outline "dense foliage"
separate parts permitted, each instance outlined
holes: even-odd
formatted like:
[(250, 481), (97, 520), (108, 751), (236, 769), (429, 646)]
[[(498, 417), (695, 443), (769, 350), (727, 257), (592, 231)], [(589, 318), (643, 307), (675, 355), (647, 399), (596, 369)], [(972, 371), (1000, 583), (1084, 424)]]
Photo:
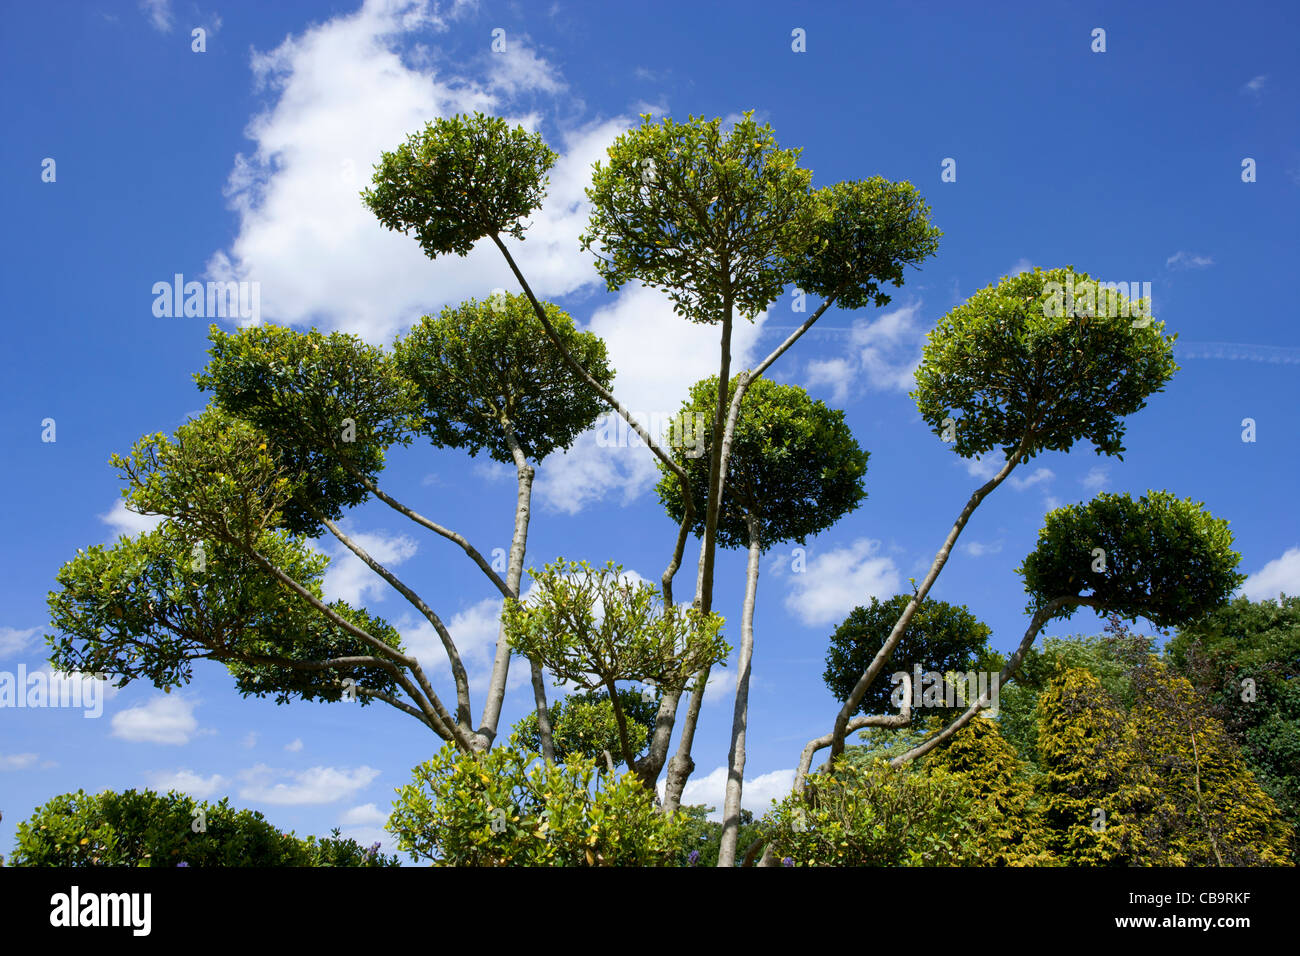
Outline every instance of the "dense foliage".
[(379, 853), (377, 844), (366, 850), (335, 830), (330, 837), (300, 839), (269, 824), (259, 812), (233, 809), (226, 798), (213, 805), (174, 791), (161, 795), (149, 790), (106, 791), (93, 795), (80, 791), (54, 797), (17, 826), (17, 846), (9, 863), (18, 866), (85, 867), (89, 866), (218, 867), (247, 866), (397, 866), (399, 859)]

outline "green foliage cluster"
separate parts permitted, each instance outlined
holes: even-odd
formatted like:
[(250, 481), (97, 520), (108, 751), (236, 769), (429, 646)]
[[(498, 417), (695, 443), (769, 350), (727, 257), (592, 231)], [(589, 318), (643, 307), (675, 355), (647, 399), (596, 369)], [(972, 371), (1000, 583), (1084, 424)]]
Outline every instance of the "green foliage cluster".
[(529, 571), (537, 586), (534, 595), (522, 601), (506, 600), (505, 629), (514, 651), (543, 663), (559, 679), (593, 691), (618, 681), (648, 682), (663, 690), (680, 690), (695, 672), (725, 659), (730, 649), (719, 633), (724, 619), (715, 614), (703, 615), (692, 607), (664, 606), (655, 586), (627, 580), (622, 567), (611, 562), (597, 570), (585, 562), (568, 562), (561, 558), (546, 565), (541, 572)]
[[(496, 462), (516, 464), (506, 429), (529, 461), (537, 462), (569, 446), (599, 415), (604, 405), (589, 386), (577, 379), (544, 329), (526, 296), (503, 293), (485, 301), (471, 300), (443, 309), (437, 318), (425, 316), (393, 345), (396, 369), (418, 390), (424, 419), (421, 430), (437, 447), (466, 448), (472, 456), (485, 449)], [(554, 330), (571, 356), (606, 388), (613, 382), (604, 342), (591, 332), (578, 332), (571, 317), (552, 303), (542, 305)]]
[[(336, 828), (330, 837), (300, 839), (273, 826), (259, 812), (233, 809), (226, 798), (213, 805), (174, 791), (161, 795), (149, 790), (106, 791), (93, 795), (81, 791), (57, 796), (43, 805), (17, 827), (17, 845), (10, 864), (20, 866), (91, 867), (151, 866), (155, 867), (386, 866), (398, 866), (398, 858), (378, 852), (377, 846), (365, 850), (353, 840), (341, 838)], [(200, 832), (195, 832), (196, 821), (201, 821)]]
[[(748, 547), (750, 536), (746, 516), (757, 518), (758, 538), (763, 550), (779, 542), (793, 540), (803, 543), (808, 536), (818, 533), (858, 506), (866, 496), (863, 484), (869, 454), (861, 449), (844, 420), (844, 413), (811, 399), (803, 389), (758, 378), (748, 386), (734, 433), (717, 529), (718, 545), (728, 548)], [(707, 509), (709, 455), (688, 455), (685, 442), (676, 439), (682, 422), (692, 422), (697, 415), (712, 423), (719, 395), (716, 375), (694, 384), (679, 417), (670, 422), (670, 438), (676, 448), (675, 459), (690, 477), (694, 508), (692, 531), (702, 537)], [(661, 479), (655, 490), (674, 521), (681, 523), (685, 509), (680, 480), (660, 462)], [(735, 378), (728, 388), (728, 401), (735, 394)], [(720, 436), (708, 436), (710, 448)]]
[[(1198, 503), (1161, 491), (1150, 491), (1136, 502), (1126, 494), (1102, 493), (1088, 503), (1061, 507), (1048, 514), (1034, 550), (1017, 570), (1024, 577), (1026, 590), (1032, 595), (1031, 611), (1058, 597), (1085, 595), (1100, 607), (1133, 620), (1142, 615), (1162, 627), (1194, 620), (1223, 603), (1246, 577), (1236, 571), (1241, 556), (1232, 549), (1233, 539), (1226, 520), (1214, 518)], [(1068, 618), (1079, 606), (1071, 603), (1052, 615)]]
[(372, 187), (362, 191), (362, 199), (386, 228), (415, 236), (430, 259), (449, 252), (464, 257), (479, 239), (503, 234), (523, 240), (525, 219), (542, 204), (548, 173), (558, 157), (537, 134), (509, 125), (505, 119), (476, 113), (434, 120), (392, 152), (384, 152), (373, 178)]
[(774, 856), (781, 860), (790, 859), (795, 866), (942, 866), (979, 864), (982, 822), (979, 818), (980, 807), (964, 777), (939, 768), (919, 770), (913, 768), (893, 769), (886, 761), (874, 760), (859, 765), (840, 761), (833, 770), (808, 776), (810, 799), (798, 794), (789, 796), (763, 819)]
[[(110, 674), (119, 688), (141, 678), (164, 690), (189, 683), (194, 660), (209, 659), (225, 663), (243, 696), (277, 695), (275, 699), (340, 700), (345, 676), (384, 694), (397, 691), (392, 670), (373, 664), (320, 668), (308, 663), (371, 654), (371, 647), (294, 597), (240, 549), (219, 540), (195, 540), (170, 520), (155, 529), (107, 548), (99, 545), (82, 550), (57, 573), (58, 590), (49, 595), (51, 622), (60, 635), (51, 641), (51, 664), (60, 671)], [(279, 531), (263, 531), (254, 543), (258, 552), (320, 599), (327, 558)], [(339, 600), (327, 604), (336, 614), (397, 650), (402, 648), (400, 636), (393, 626)], [(365, 706), (371, 699), (363, 694), (356, 699)]]
[(1045, 450), (1068, 451), (1080, 438), (1089, 440), (1100, 454), (1123, 456), (1124, 417), (1143, 408), (1149, 395), (1161, 391), (1177, 369), (1171, 353), (1176, 336), (1163, 337), (1161, 321), (1135, 327), (1131, 319), (1098, 319), (1071, 316), (1046, 307), (1045, 294), (1050, 282), (1092, 282), (1087, 275), (1068, 268), (1020, 273), (983, 289), (941, 319), (928, 335), (912, 395), (924, 420), (942, 438), (947, 418), (954, 419), (954, 450), (963, 458), (982, 455), (999, 446), (1009, 458), (1027, 433), (1032, 435), (1023, 452), (1027, 458)]
[[(607, 751), (616, 765), (624, 762), (619, 733), (618, 718), (607, 691), (599, 690), (570, 696), (549, 706), (555, 759), (562, 764), (574, 756), (596, 761), (598, 770), (604, 766), (604, 755)], [(635, 757), (647, 747), (653, 732), (659, 701), (653, 696), (647, 697), (633, 690), (619, 689), (617, 695)], [(520, 745), (530, 751), (540, 751), (537, 712), (533, 711), (523, 717), (515, 726)]]
[(565, 764), (547, 764), (513, 738), (509, 745), (500, 745), (482, 754), (464, 754), (447, 744), (435, 757), (415, 768), (413, 782), (400, 790), (387, 826), (403, 851), (441, 866), (672, 866), (680, 856), (686, 818), (682, 813), (665, 814), (656, 806), (653, 796), (633, 774), (598, 779), (595, 762), (574, 753)]

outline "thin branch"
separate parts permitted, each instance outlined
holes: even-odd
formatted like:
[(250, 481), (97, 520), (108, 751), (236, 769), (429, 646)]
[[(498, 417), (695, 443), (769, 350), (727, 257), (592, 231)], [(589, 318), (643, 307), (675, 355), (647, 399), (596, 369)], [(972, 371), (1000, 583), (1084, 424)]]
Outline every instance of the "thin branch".
[[(468, 678), (467, 673), (453, 640), (440, 618), (419, 596), (345, 533), (329, 518), (311, 509), (314, 515), (331, 533), (363, 562), (398, 591), (433, 626), (441, 641), (450, 661), (457, 691), (458, 711), (458, 723), (467, 728), (472, 720)], [(421, 672), (417, 674), (422, 684), (426, 683)], [(425, 687), (426, 693), (431, 693), (431, 688)], [(411, 669), (418, 670), (418, 663)]]

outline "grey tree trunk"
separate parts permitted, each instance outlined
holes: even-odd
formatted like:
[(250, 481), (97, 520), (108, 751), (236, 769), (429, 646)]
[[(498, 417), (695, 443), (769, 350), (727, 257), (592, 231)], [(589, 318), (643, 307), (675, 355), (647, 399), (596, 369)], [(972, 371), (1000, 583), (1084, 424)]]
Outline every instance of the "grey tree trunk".
[[(514, 531), (507, 566), (506, 585), (514, 596), (519, 596), (530, 520), (531, 490), (536, 471), (526, 461), (509, 425), (507, 423), (507, 438), (517, 467), (517, 499)], [(482, 719), (482, 732), (495, 737), (505, 694), (511, 654), (503, 623), (499, 627), (496, 652)], [(542, 668), (534, 661), (530, 661), (531, 677), (538, 717), (539, 736), (543, 758), (548, 762), (553, 762), (554, 756), (552, 733)]]
[(761, 553), (757, 521), (752, 515), (747, 517), (749, 544), (746, 591), (742, 611), (741, 636), (728, 773), (725, 790), (723, 827), (717, 866), (722, 867), (734, 867), (739, 833), (744, 770), (746, 755), (747, 708), (753, 644), (753, 623)]

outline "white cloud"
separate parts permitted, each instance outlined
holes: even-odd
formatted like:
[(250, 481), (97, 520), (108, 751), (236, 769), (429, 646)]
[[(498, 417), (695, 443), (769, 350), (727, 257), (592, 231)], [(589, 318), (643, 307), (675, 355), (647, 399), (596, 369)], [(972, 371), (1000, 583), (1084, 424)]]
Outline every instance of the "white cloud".
[[(336, 541), (323, 582), (323, 590), (329, 600), (343, 600), (354, 606), (365, 603), (382, 601), (391, 591), (391, 586), (341, 543)], [(391, 570), (413, 556), (418, 550), (417, 542), (405, 535), (387, 536), (380, 532), (348, 532), (344, 532), (373, 559)]]
[[(1006, 463), (1006, 458), (987, 455), (971, 459), (962, 459), (961, 463), (969, 475), (982, 481), (987, 481), (994, 477)], [(1049, 482), (1056, 476), (1050, 468), (1040, 467), (1028, 475), (1020, 476), (1013, 473), (1007, 478), (1007, 484), (1017, 491), (1023, 491), (1036, 485)]]
[(1005, 463), (1005, 459), (1000, 461), (984, 456), (968, 459), (962, 459), (962, 463), (968, 474), (983, 481), (987, 481), (994, 477)]
[(114, 541), (121, 535), (132, 537), (153, 530), (166, 519), (158, 515), (143, 515), (126, 508), (124, 500), (119, 498), (113, 505), (109, 512), (96, 516), (114, 530), (110, 540)]
[(992, 544), (988, 544), (973, 540), (962, 542), (958, 548), (968, 555), (977, 558), (987, 555), (999, 553), (1002, 549), (1002, 542), (997, 542)]
[(1080, 480), (1086, 491), (1093, 492), (1097, 492), (1104, 488), (1109, 480), (1109, 469), (1102, 466), (1098, 466), (1090, 469), (1086, 476)]
[[(653, 433), (653, 423), (644, 418), (658, 415), (664, 420), (676, 414), (694, 382), (717, 373), (720, 327), (689, 322), (673, 313), (671, 302), (659, 291), (637, 284), (625, 288), (613, 301), (595, 311), (587, 328), (605, 341), (611, 367), (616, 371), (612, 392)], [(628, 428), (617, 433), (630, 435), (625, 447), (600, 447), (594, 429), (581, 436), (567, 452), (552, 455), (538, 467), (534, 495), (549, 511), (576, 514), (589, 504), (617, 494), (626, 505), (651, 488), (659, 478), (653, 455)], [(732, 334), (732, 369), (737, 371), (755, 364), (767, 353), (759, 354), (758, 337), (767, 318), (766, 312), (753, 321), (737, 320)]]
[(242, 746), (247, 749), (251, 749), (256, 746), (260, 732), (254, 731), (250, 731), (241, 741)]
[(382, 827), (388, 819), (388, 813), (379, 809), (374, 802), (355, 806), (346, 811), (339, 819), (340, 826), (366, 827)]
[(1013, 277), (1023, 273), (1032, 271), (1034, 269), (1032, 262), (1025, 258), (1021, 258), (1014, 264), (1007, 275)]
[(1017, 491), (1021, 491), (1038, 484), (1051, 481), (1055, 476), (1051, 469), (1044, 467), (1039, 467), (1029, 475), (1024, 477), (1017, 476), (1013, 473), (1008, 480), (1009, 484)]
[(172, 28), (173, 16), (169, 0), (140, 0), (139, 7), (148, 19), (155, 30), (165, 33), (170, 32)]
[(566, 85), (552, 66), (528, 47), (528, 38), (506, 32), (504, 50), (500, 52), (492, 51), (490, 55), (491, 64), (489, 81), (492, 86), (509, 95), (534, 91), (553, 94), (566, 90)]
[(863, 318), (855, 319), (848, 336), (848, 354), (840, 359), (810, 361), (807, 366), (806, 380), (810, 388), (820, 385), (830, 385), (833, 390), (833, 402), (843, 402), (854, 393), (853, 384), (859, 382), (862, 391), (907, 391), (913, 387), (915, 371), (920, 361), (925, 332), (917, 321), (921, 306), (916, 302), (885, 312), (874, 320)]
[(299, 737), (288, 744), (285, 745), (284, 749), (289, 752), (301, 752), (304, 746), (303, 742)]
[(365, 766), (350, 770), (331, 767), (315, 767), (302, 771), (288, 772), (271, 768), (263, 764), (258, 765), (240, 772), (239, 777), (244, 784), (239, 793), (240, 799), (276, 805), (301, 805), (330, 803), (349, 798), (372, 783), (379, 776), (379, 770)]
[[(470, 675), (472, 688), (480, 677), (486, 681), (494, 658), (502, 604), (502, 599), (498, 598), (485, 598), (443, 620)], [(450, 670), (447, 656), (439, 637), (431, 624), (422, 617), (405, 616), (398, 625), (408, 651), (416, 656), (430, 675)], [(512, 666), (512, 672), (517, 671), (518, 667)]]
[(1294, 547), (1289, 549), (1280, 557), (1269, 562), (1261, 569), (1248, 577), (1241, 590), (1244, 595), (1252, 600), (1276, 599), (1281, 592), (1290, 595), (1300, 595), (1300, 547)]
[(871, 597), (886, 599), (897, 593), (901, 577), (892, 559), (878, 554), (881, 542), (863, 538), (854, 541), (851, 545), (811, 557), (805, 572), (788, 576), (790, 590), (784, 605), (807, 625), (815, 626), (837, 622), (854, 607), (868, 603)]
[[(791, 768), (772, 772), (744, 780), (741, 802), (742, 807), (760, 815), (768, 811), (772, 800), (780, 800), (789, 795), (793, 786), (795, 770)], [(727, 769), (721, 765), (707, 775), (690, 779), (684, 788), (681, 801), (682, 806), (701, 805), (713, 807), (714, 811), (707, 818), (720, 823), (725, 799)], [(664, 784), (661, 780), (657, 786), (661, 797), (664, 791)]]
[(475, 459), (471, 467), (473, 474), (487, 482), (494, 483), (507, 481), (515, 477), (516, 473), (514, 469), (502, 463), (486, 459)]
[(1257, 96), (1261, 94), (1266, 84), (1267, 75), (1257, 75), (1242, 86), (1241, 92), (1253, 94)]
[(199, 701), (172, 694), (156, 696), (147, 703), (118, 712), (112, 718), (112, 735), (128, 741), (178, 745), (187, 744), (199, 726), (193, 712)]
[(0, 657), (7, 657), (17, 654), (26, 648), (30, 642), (30, 638), (37, 632), (38, 628), (16, 629), (8, 627), (0, 627)]
[(1190, 254), (1184, 251), (1180, 251), (1167, 258), (1166, 265), (1168, 269), (1182, 270), (1207, 267), (1214, 264), (1212, 257)]
[[(507, 38), (507, 54), (487, 53), (470, 65), (478, 76), (442, 60), (417, 63), (402, 56), (402, 46), (446, 24), (426, 4), (404, 0), (370, 1), (360, 11), (312, 26), (269, 53), (253, 55), (255, 80), (278, 95), (272, 105), (247, 125), (254, 152), (236, 156), (227, 189), (241, 225), (232, 245), (209, 260), (210, 278), (259, 280), (263, 315), (286, 324), (311, 324), (358, 333), (372, 342), (384, 341), (427, 311), (507, 286), (508, 270), (494, 244), (482, 243), (465, 258), (449, 256), (431, 263), (413, 238), (385, 230), (358, 198), (382, 152), (393, 149), (433, 118), (474, 111), (503, 114), (514, 96), (537, 93), (562, 101), (563, 85), (552, 68), (512, 35)], [(559, 153), (543, 208), (530, 217), (527, 242), (506, 241), (538, 296), (551, 298), (601, 283), (578, 240), (588, 218), (586, 197), (591, 165), (633, 120), (621, 117), (562, 131), (551, 145)], [(536, 127), (536, 116), (521, 119)]]
[(173, 772), (154, 772), (147, 775), (151, 788), (161, 793), (173, 790), (188, 794), (197, 799), (204, 800), (228, 786), (229, 781), (218, 773), (206, 778), (189, 769), (179, 769)]
[(34, 753), (21, 753), (5, 755), (0, 754), (0, 771), (22, 770), (32, 767), (36, 762), (38, 758), (38, 754)]

